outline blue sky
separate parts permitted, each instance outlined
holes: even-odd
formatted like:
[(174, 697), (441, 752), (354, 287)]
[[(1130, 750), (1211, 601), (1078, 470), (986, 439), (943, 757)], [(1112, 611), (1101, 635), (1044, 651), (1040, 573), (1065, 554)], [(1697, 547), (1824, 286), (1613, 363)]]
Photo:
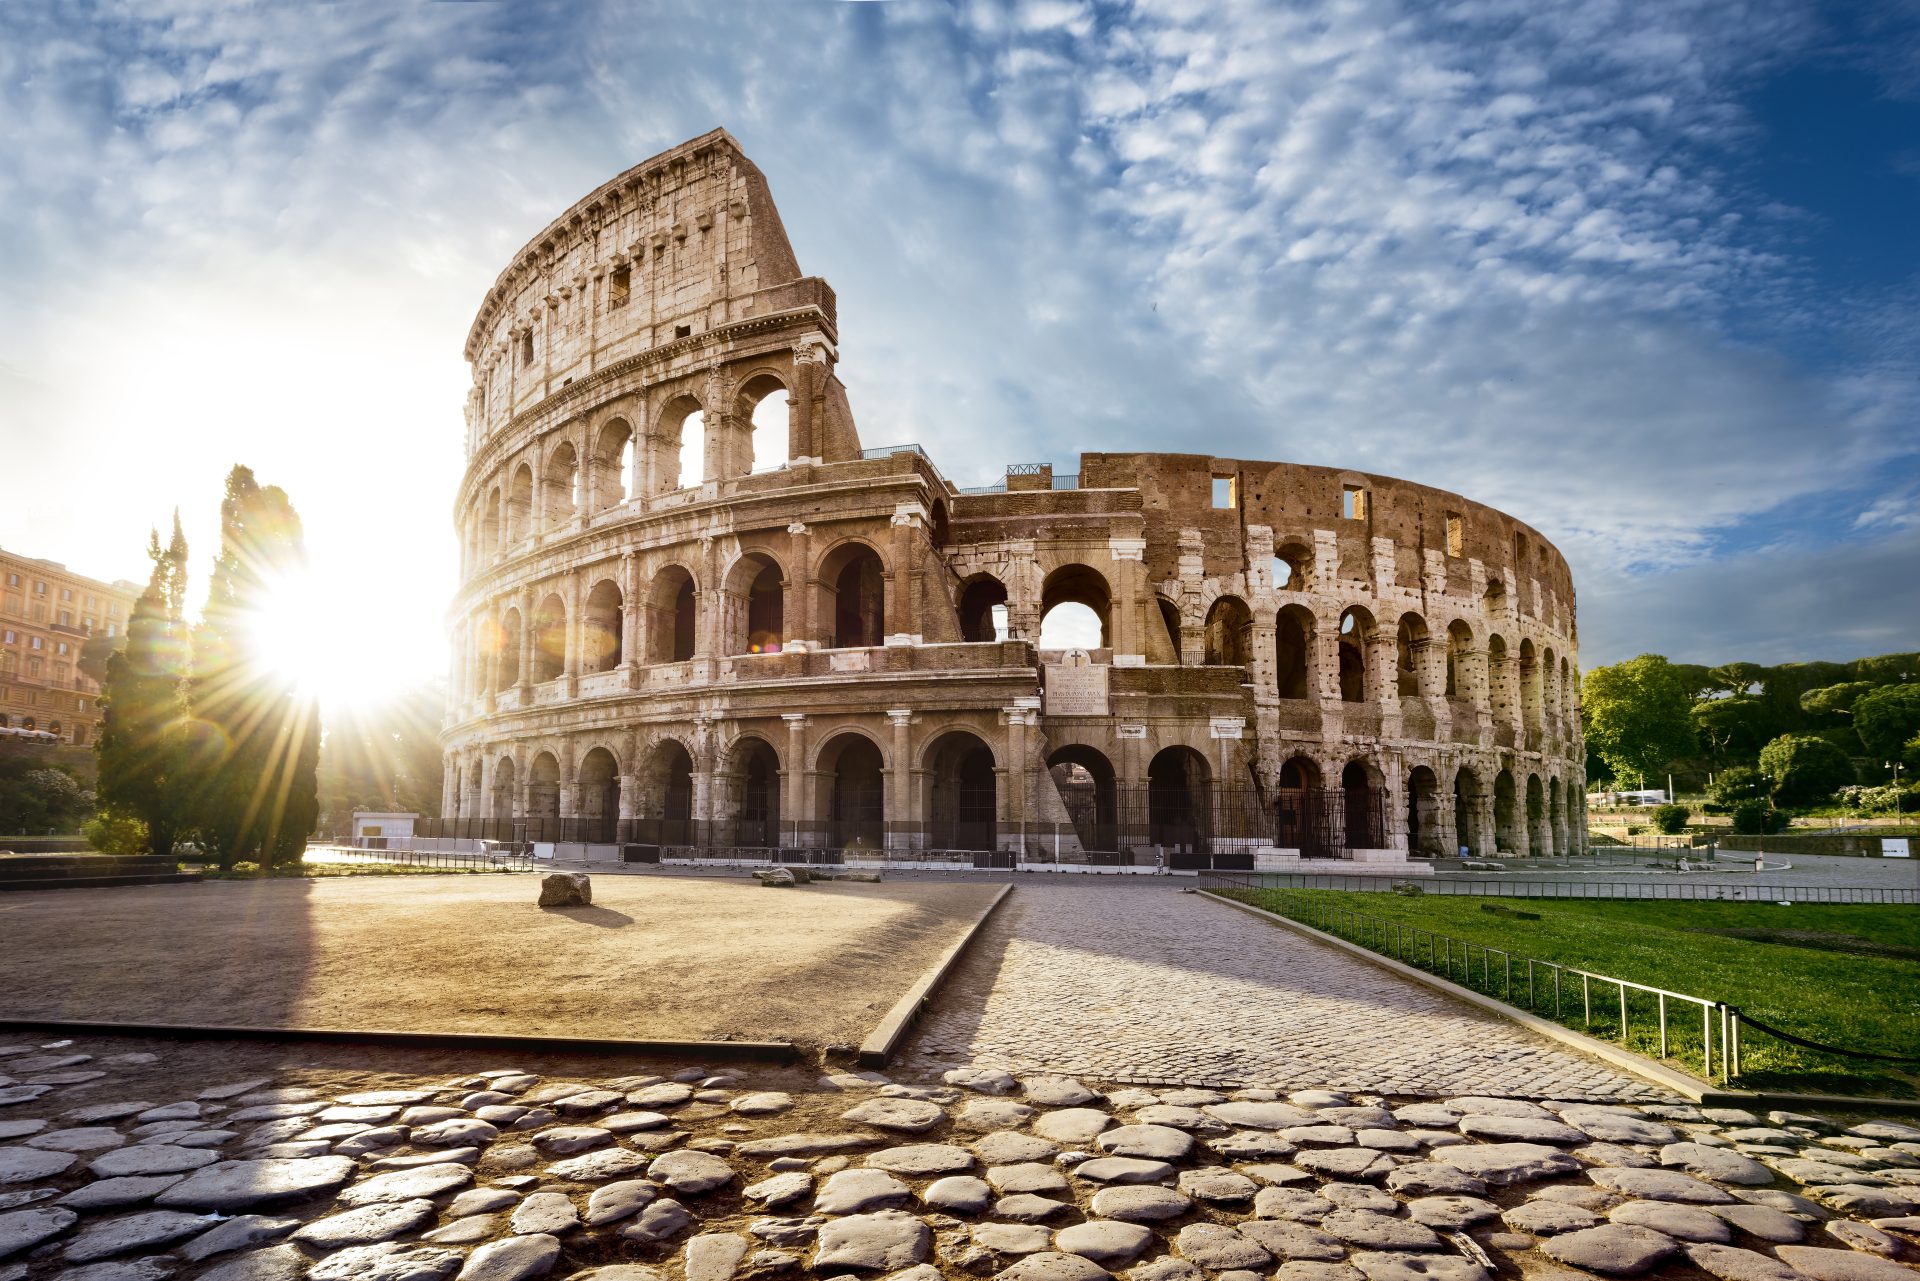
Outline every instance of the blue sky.
[(1587, 666), (1653, 650), (1684, 660), (1840, 658), (1920, 645), (1920, 4), (1818, 6), (1770, 0), (1270, 4), (1228, 0), (560, 5), (85, 4), (17, 0), (0, 7), (0, 429), (7, 480), (0, 543), (101, 576), (142, 576), (145, 529), (182, 505), (203, 585), (221, 474), (236, 459), (287, 488), (303, 513), (334, 614), (375, 614), (428, 638), (392, 655), (409, 679), (432, 668), (455, 563), (449, 504), (461, 464), (462, 338), (485, 289), (522, 241), (607, 176), (719, 124), (765, 169), (803, 266), (839, 291), (843, 375), (867, 443), (926, 442), (958, 483), (989, 480), (1009, 461), (1070, 461), (1079, 449), (1165, 448), (1353, 466), (1438, 484), (1506, 509), (1549, 533), (1574, 564)]

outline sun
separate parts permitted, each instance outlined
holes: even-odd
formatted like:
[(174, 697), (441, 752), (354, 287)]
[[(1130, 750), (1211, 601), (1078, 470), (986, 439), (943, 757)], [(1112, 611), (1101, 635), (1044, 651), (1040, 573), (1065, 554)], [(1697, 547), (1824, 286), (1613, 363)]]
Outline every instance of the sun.
[(293, 681), (300, 695), (317, 701), (323, 709), (346, 709), (373, 705), (433, 677), (443, 662), (433, 649), (439, 639), (413, 622), (390, 621), (377, 615), (357, 616), (337, 603), (356, 599), (354, 590), (336, 591), (310, 571), (277, 577), (268, 583), (259, 604), (248, 616), (247, 629), (253, 650), (269, 668)]

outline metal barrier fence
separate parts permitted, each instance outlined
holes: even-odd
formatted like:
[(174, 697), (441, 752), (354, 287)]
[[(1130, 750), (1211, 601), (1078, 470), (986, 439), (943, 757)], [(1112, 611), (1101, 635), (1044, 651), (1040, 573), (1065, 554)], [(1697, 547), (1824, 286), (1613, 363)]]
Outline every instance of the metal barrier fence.
[[(1572, 985), (1577, 980), (1582, 1029), (1607, 1034), (1624, 1045), (1632, 1043), (1632, 993), (1657, 1030), (1658, 1058), (1667, 1059), (1672, 1051), (1694, 1049), (1704, 1076), (1728, 1082), (1741, 1072), (1740, 1011), (1722, 1002), (1572, 967), (1361, 913), (1287, 889), (1269, 888), (1248, 901), (1293, 920), (1535, 1012), (1571, 1023)], [(1668, 1017), (1673, 1003), (1698, 1008), (1701, 1040), (1691, 1042), (1692, 1018), (1684, 1025)], [(1598, 1007), (1593, 996), (1596, 983), (1603, 989)], [(1495, 955), (1503, 961), (1497, 972), (1491, 962)], [(1516, 981), (1516, 961), (1523, 966)]]
[(1412, 885), (1425, 894), (1507, 898), (1613, 899), (1911, 905), (1920, 903), (1920, 888), (1860, 887), (1822, 885), (1784, 885), (1764, 882), (1596, 881), (1468, 880), (1451, 875), (1400, 879), (1389, 875), (1342, 875), (1335, 873), (1248, 873), (1213, 871), (1202, 874), (1201, 880), (1226, 887), (1248, 889), (1316, 889), (1361, 892), (1394, 892), (1399, 885)]
[(427, 867), (452, 870), (469, 869), (533, 871), (535, 863), (531, 853), (517, 853), (505, 851), (469, 852), (368, 849), (339, 845), (308, 846), (307, 856), (320, 852), (324, 857), (312, 861)]

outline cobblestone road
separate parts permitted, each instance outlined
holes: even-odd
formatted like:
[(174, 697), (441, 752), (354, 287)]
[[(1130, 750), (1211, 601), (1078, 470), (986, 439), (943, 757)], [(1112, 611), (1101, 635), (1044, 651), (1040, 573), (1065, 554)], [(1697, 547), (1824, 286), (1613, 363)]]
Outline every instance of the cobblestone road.
[(1017, 1071), (1056, 1070), (1116, 1081), (1349, 1089), (1396, 1095), (1480, 1094), (1617, 1100), (1661, 1098), (1652, 1087), (1432, 990), (1201, 896), (1162, 886), (1019, 886), (977, 941), (923, 1025), (906, 1066), (929, 1070), (966, 1063)]

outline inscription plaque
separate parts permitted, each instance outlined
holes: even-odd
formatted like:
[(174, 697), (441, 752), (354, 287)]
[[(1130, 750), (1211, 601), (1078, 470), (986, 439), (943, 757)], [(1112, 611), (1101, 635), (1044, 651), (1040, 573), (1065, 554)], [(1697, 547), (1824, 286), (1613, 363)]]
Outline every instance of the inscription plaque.
[(1043, 710), (1049, 716), (1105, 716), (1109, 714), (1107, 667), (1093, 664), (1085, 650), (1071, 650), (1062, 662), (1046, 665)]

